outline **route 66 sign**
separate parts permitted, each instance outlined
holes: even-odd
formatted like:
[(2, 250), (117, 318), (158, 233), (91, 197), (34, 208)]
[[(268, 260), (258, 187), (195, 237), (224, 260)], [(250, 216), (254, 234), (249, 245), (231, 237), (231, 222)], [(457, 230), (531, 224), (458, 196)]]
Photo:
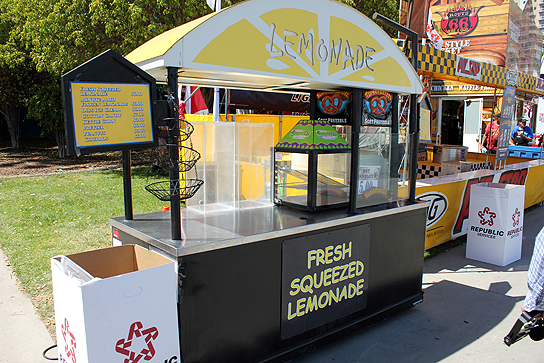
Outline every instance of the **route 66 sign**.
[(444, 14), (438, 11), (437, 12), (441, 17), (441, 28), (448, 36), (462, 36), (467, 35), (473, 31), (478, 24), (478, 12), (484, 7), (482, 6), (475, 8), (468, 6), (455, 6), (449, 10)]

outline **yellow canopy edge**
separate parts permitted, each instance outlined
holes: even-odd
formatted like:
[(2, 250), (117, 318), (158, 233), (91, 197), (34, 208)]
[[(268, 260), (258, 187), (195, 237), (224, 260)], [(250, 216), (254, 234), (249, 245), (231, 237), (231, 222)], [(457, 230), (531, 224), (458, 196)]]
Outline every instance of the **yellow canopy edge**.
[(154, 58), (163, 56), (170, 48), (192, 30), (218, 13), (214, 12), (181, 25), (175, 28), (169, 30), (151, 39), (134, 50), (125, 56), (126, 59), (135, 64), (149, 60)]

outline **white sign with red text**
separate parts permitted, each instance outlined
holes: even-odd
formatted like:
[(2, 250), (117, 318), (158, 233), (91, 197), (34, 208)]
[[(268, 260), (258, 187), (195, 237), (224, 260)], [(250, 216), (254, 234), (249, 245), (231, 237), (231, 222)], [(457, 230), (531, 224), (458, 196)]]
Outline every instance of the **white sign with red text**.
[(428, 14), (428, 19), (426, 29), (427, 36), (431, 41), (432, 44), (434, 48), (439, 49), (439, 50), (443, 48), (444, 44), (444, 40), (442, 38), (438, 33), (435, 28), (432, 19), (432, 12), (430, 8), (429, 7)]
[(467, 58), (457, 55), (455, 74), (457, 76), (468, 78), (476, 80), (481, 80), (482, 67), (482, 63), (473, 59)]
[(480, 183), (472, 185), (469, 211), (466, 256), (468, 258), (501, 266), (505, 266), (521, 258), (524, 209), (525, 186), (519, 185), (496, 183)]

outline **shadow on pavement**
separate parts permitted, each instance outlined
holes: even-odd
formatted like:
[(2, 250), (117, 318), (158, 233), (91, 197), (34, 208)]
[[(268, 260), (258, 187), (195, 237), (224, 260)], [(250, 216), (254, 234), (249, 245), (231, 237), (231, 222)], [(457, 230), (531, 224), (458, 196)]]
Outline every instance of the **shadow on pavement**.
[[(425, 289), (424, 302), (418, 306), (336, 342), (332, 343), (302, 357), (292, 360), (292, 363), (315, 363), (336, 361), (341, 362), (416, 362), (425, 363), (438, 362), (448, 357), (487, 334), (502, 321), (523, 297), (511, 297), (503, 295), (510, 290), (510, 285), (507, 281), (493, 284), (488, 291), (445, 280), (438, 282), (430, 285)], [(498, 336), (499, 340), (498, 344), (502, 344), (502, 337)]]

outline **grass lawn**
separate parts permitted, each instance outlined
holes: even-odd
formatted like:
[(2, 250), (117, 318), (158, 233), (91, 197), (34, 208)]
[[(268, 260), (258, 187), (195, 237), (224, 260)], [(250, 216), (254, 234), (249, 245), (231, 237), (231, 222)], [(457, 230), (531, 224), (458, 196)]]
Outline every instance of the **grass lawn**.
[[(108, 222), (109, 218), (124, 215), (123, 187), (122, 170), (69, 173), (36, 177), (22, 177), (0, 180), (0, 248), (5, 252), (21, 283), (23, 288), (28, 294), (50, 333), (54, 336), (54, 317), (50, 262), (50, 258), (60, 254), (64, 255), (99, 248), (111, 246), (111, 228)], [(150, 168), (134, 168), (132, 172), (133, 209), (135, 214), (159, 211), (169, 203), (160, 201), (144, 189), (145, 185), (156, 181), (168, 179), (148, 172)]]

